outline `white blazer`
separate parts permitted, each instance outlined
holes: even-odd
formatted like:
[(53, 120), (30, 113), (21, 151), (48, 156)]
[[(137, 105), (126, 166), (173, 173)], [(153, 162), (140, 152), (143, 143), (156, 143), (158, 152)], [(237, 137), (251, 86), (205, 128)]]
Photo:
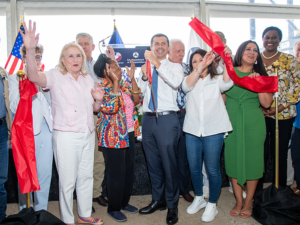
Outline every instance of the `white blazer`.
[[(39, 92), (33, 97), (32, 104), (33, 126), (35, 136), (41, 132), (43, 117), (46, 121), (48, 125), (50, 131), (52, 132), (53, 128), (53, 122), (51, 108), (51, 101), (50, 92), (44, 92), (39, 86), (38, 90)], [(9, 88), (9, 94), (10, 106), (11, 112), (15, 114), (17, 110), (20, 98), (19, 87), (19, 80), (18, 75), (14, 74), (9, 76), (8, 80)]]

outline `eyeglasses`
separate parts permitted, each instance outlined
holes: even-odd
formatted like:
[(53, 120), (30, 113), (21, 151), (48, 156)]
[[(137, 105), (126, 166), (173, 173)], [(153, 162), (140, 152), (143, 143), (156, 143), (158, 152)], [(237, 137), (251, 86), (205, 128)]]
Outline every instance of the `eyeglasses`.
[(35, 60), (37, 61), (41, 61), (42, 59), (42, 55), (35, 55)]

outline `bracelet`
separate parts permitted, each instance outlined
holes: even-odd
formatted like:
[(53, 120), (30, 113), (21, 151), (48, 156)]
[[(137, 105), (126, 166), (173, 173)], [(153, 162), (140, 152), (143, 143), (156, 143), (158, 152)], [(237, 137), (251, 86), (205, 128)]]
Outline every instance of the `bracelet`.
[(145, 81), (148, 81), (148, 77), (146, 80), (144, 80), (142, 75), (142, 80)]
[(131, 90), (131, 93), (135, 94), (139, 94), (141, 91), (140, 87), (139, 89), (138, 87), (138, 91), (134, 92), (131, 88), (130, 92)]
[(203, 73), (199, 73), (197, 66), (195, 70), (196, 72), (199, 76), (203, 75)]
[(110, 95), (115, 96), (120, 96), (121, 94), (119, 91), (116, 93), (109, 92)]

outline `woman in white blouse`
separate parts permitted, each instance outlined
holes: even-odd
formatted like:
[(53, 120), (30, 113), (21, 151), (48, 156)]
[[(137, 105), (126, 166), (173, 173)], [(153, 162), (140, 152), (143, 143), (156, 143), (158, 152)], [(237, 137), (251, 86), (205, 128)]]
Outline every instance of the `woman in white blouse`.
[[(196, 196), (192, 204), (187, 209), (187, 214), (192, 214), (196, 213), (202, 208), (206, 207), (201, 220), (208, 223), (214, 219), (218, 212), (216, 206), (221, 186), (221, 176), (219, 166), (220, 156), (222, 148), (224, 133), (233, 130), (221, 94), (232, 87), (233, 83), (225, 70), (223, 75), (218, 75), (213, 62), (214, 57), (212, 51), (208, 52), (200, 48), (191, 54), (189, 65), (191, 74), (183, 80), (182, 87), (183, 91), (187, 94), (186, 113), (183, 130), (186, 134), (186, 147), (191, 176)], [(210, 190), (208, 203), (204, 200), (202, 182), (203, 184), (202, 169), (202, 157), (203, 155), (209, 178), (209, 182)], [(232, 54), (227, 46), (225, 50), (225, 54)]]

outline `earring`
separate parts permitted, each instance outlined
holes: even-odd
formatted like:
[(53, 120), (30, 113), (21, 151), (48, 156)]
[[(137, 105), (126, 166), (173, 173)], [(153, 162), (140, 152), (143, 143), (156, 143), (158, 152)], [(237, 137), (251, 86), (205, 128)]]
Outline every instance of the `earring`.
[(255, 64), (257, 64), (257, 60), (256, 59)]

